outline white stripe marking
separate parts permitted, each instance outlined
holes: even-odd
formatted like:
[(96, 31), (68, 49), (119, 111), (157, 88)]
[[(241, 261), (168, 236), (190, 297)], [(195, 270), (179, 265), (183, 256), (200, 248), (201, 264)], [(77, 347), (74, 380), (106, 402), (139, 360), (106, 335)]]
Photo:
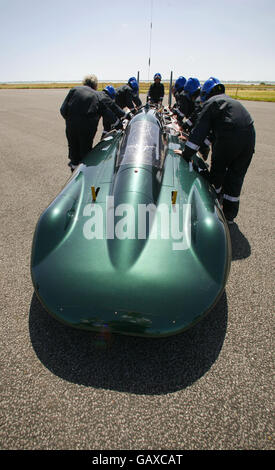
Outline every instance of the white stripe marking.
[(199, 148), (199, 146), (189, 141), (186, 142), (186, 146), (187, 146), (194, 150), (198, 150)]
[(232, 202), (238, 202), (240, 199), (240, 197), (235, 197), (225, 194), (224, 193), (223, 198), (228, 200)]

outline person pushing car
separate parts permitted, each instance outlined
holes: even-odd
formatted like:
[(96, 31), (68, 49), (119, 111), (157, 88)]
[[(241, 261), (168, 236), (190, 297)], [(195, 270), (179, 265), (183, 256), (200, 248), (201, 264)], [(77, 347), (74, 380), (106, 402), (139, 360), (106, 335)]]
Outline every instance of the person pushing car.
[(174, 151), (181, 154), (189, 162), (212, 130), (213, 138), (210, 172), (206, 176), (213, 185), (223, 204), (223, 211), (228, 223), (233, 223), (239, 211), (240, 197), (241, 191), (246, 173), (251, 162), (252, 157), (255, 151), (255, 130), (253, 120), (251, 116), (244, 106), (238, 101), (226, 95), (224, 86), (216, 77), (210, 77), (204, 84), (201, 90), (200, 95), (203, 105), (196, 122), (183, 151)]
[(68, 143), (69, 154), (68, 157), (70, 161), (68, 164), (73, 172), (76, 167), (83, 159), (88, 152), (92, 149), (94, 139), (97, 129), (100, 116), (107, 117), (111, 124), (116, 122), (117, 118), (109, 109), (105, 102), (101, 99), (97, 89), (98, 81), (96, 75), (90, 75), (85, 77), (81, 86), (77, 86), (71, 89), (67, 95), (60, 109), (60, 113), (66, 122), (66, 128), (65, 130)]

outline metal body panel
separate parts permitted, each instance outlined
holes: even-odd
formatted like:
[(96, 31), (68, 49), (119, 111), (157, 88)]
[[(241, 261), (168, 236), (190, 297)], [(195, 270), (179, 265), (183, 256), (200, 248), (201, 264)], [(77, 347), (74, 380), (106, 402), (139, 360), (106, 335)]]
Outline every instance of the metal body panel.
[[(165, 336), (178, 333), (191, 326), (213, 307), (223, 292), (229, 272), (231, 259), (231, 245), (228, 228), (214, 191), (204, 179), (180, 157), (172, 151), (182, 146), (176, 136), (168, 133), (164, 139), (163, 121), (155, 111), (142, 110), (130, 123), (126, 132), (120, 131), (110, 135), (96, 146), (74, 173), (72, 178), (39, 219), (34, 236), (32, 251), (31, 271), (34, 288), (41, 302), (53, 316), (71, 326), (98, 331), (106, 330), (111, 332), (152, 337)], [(127, 148), (123, 155), (119, 154), (132, 128), (150, 130), (150, 125), (154, 126), (154, 136), (159, 138), (157, 165), (155, 149), (144, 158), (141, 144), (136, 147), (137, 159)], [(138, 206), (145, 211), (145, 226), (140, 225)], [(92, 201), (91, 186), (99, 188), (96, 201)], [(178, 232), (173, 225), (177, 211), (179, 215)], [(176, 204), (172, 204), (171, 191), (177, 191)], [(133, 215), (123, 211), (124, 206), (134, 209)], [(168, 233), (163, 219), (170, 221)], [(103, 222), (97, 232), (95, 221)], [(163, 212), (158, 213), (158, 208), (163, 208)]]

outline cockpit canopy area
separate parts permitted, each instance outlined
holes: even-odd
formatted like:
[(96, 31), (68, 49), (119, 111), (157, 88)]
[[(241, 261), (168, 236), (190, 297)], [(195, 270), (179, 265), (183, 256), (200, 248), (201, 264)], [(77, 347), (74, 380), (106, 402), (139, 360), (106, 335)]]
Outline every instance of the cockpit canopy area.
[(163, 147), (161, 126), (158, 119), (148, 113), (148, 116), (144, 116), (144, 114), (138, 115), (131, 120), (125, 132), (120, 149), (118, 157), (117, 166), (132, 164), (136, 166), (145, 164), (159, 168), (163, 165)]

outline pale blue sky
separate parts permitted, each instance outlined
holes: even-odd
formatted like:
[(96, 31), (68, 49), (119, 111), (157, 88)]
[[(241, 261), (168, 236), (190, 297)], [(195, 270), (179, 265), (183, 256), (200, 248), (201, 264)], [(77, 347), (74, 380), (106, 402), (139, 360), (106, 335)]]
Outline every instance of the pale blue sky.
[(87, 73), (95, 73), (99, 80), (125, 80), (140, 71), (140, 80), (152, 79), (155, 72), (160, 72), (164, 79), (169, 79), (171, 69), (175, 78), (180, 75), (198, 77), (201, 81), (212, 75), (224, 80), (275, 81), (275, 0), (153, 0), (152, 19), (151, 66), (148, 70), (151, 8), (151, 0), (95, 0), (0, 0), (0, 81), (81, 80)]

